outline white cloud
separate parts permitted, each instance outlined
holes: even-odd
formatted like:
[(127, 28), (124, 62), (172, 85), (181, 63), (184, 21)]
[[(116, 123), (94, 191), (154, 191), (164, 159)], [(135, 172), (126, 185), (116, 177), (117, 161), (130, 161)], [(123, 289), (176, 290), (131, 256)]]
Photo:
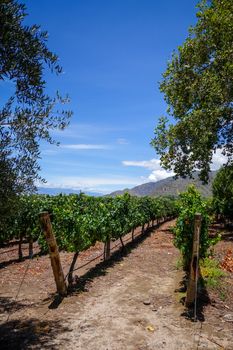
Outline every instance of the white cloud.
[(220, 149), (217, 149), (215, 153), (213, 154), (212, 159), (211, 170), (218, 170), (222, 165), (227, 163), (227, 157), (223, 155)]
[(41, 155), (56, 155), (58, 152), (58, 150), (46, 149), (47, 150), (42, 150), (41, 153)]
[(129, 144), (128, 140), (127, 140), (124, 138), (118, 138), (117, 141), (117, 143), (121, 145), (125, 145)]
[(143, 161), (123, 161), (122, 164), (126, 166), (144, 167), (145, 168), (152, 170), (157, 170), (161, 169), (160, 162), (160, 160), (158, 159), (152, 158), (154, 159)]
[(154, 158), (150, 160), (138, 161), (123, 161), (122, 164), (126, 166), (142, 167), (153, 171), (151, 173), (146, 180), (149, 181), (158, 181), (174, 175), (174, 173), (170, 171), (163, 170), (160, 164), (160, 160), (155, 158)]
[[(159, 159), (154, 158), (150, 160), (136, 161), (122, 161), (122, 164), (125, 166), (141, 167), (152, 171), (149, 175), (148, 177), (144, 178), (146, 183), (146, 181), (158, 181), (166, 178), (175, 175), (173, 171), (167, 171), (161, 167)], [(222, 154), (220, 149), (218, 149), (213, 155), (212, 159), (211, 170), (218, 170), (221, 166), (227, 162), (227, 157)]]
[(60, 147), (65, 149), (78, 150), (103, 150), (110, 149), (110, 147), (109, 145), (97, 144), (68, 144), (64, 145), (61, 145)]
[(107, 133), (107, 134), (118, 131), (119, 132), (125, 131), (129, 131), (132, 129), (123, 125), (119, 126), (118, 126), (95, 124), (74, 123), (72, 122), (67, 128), (63, 130), (54, 129), (50, 132), (54, 137), (59, 136), (70, 138), (71, 137), (77, 139), (88, 139), (91, 137), (99, 136)]
[(83, 177), (61, 176), (55, 177), (50, 177), (46, 183), (37, 183), (37, 186), (47, 188), (56, 188), (67, 189), (91, 191), (105, 192), (109, 192), (115, 189), (121, 189), (130, 186), (135, 186), (145, 181), (140, 178), (126, 177), (112, 177), (114, 178), (108, 177)]
[(160, 169), (156, 170), (152, 171), (153, 172), (149, 175), (148, 179), (151, 181), (155, 181), (155, 182), (166, 178), (172, 176), (176, 175), (172, 172), (169, 172), (163, 169), (159, 170)]

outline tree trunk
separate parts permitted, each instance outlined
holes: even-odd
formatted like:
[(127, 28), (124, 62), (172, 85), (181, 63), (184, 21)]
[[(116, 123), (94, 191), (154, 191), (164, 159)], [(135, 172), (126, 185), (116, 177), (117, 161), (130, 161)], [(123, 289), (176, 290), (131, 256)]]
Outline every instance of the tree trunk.
[(20, 262), (23, 258), (22, 247), (23, 235), (24, 234), (20, 233), (19, 243), (18, 250), (18, 258)]
[(31, 259), (33, 256), (33, 238), (29, 238), (29, 258)]
[(108, 260), (110, 257), (110, 250), (111, 246), (110, 248), (111, 242), (109, 238), (105, 243), (104, 252), (104, 260)]
[(68, 284), (69, 286), (72, 285), (73, 279), (73, 271), (79, 254), (79, 252), (75, 252), (74, 257), (73, 255), (72, 263), (71, 263), (68, 275)]
[(120, 241), (122, 245), (123, 250), (125, 247), (124, 242), (123, 244), (122, 236), (120, 236)]
[(143, 224), (141, 232), (143, 235), (144, 231), (144, 226), (146, 225)]
[(132, 230), (132, 241), (134, 241), (134, 227)]

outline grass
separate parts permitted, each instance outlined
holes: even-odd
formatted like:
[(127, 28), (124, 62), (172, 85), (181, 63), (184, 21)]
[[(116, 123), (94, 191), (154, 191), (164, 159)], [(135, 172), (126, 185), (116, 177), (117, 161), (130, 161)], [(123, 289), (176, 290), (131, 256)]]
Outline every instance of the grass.
[(206, 285), (213, 288), (221, 284), (221, 278), (225, 276), (226, 275), (223, 270), (219, 267), (219, 262), (216, 260), (212, 258), (205, 258), (202, 262), (201, 260), (200, 267), (202, 276)]
[(224, 285), (224, 281), (223, 277), (225, 277), (226, 273), (220, 268), (219, 263), (218, 261), (212, 258), (206, 258), (200, 262), (200, 267), (201, 273), (203, 280), (204, 285), (215, 292), (218, 293), (220, 299), (224, 301), (226, 298), (225, 290)]
[(177, 302), (183, 302), (185, 300), (186, 296), (186, 292), (177, 292), (176, 297)]
[[(226, 300), (227, 294), (226, 296), (226, 291), (224, 278), (226, 274), (220, 267), (219, 262), (215, 259), (211, 257), (210, 259), (209, 257), (202, 260), (200, 260), (200, 269), (201, 273), (200, 286), (205, 286), (207, 289), (211, 290), (217, 294), (222, 301)], [(182, 270), (183, 268), (183, 261), (181, 255), (177, 260), (175, 264), (176, 269), (178, 270)], [(176, 297), (180, 300), (186, 296), (186, 292), (179, 292), (178, 296)]]
[(178, 258), (175, 264), (175, 266), (177, 270), (181, 270), (183, 267), (183, 261), (181, 256), (180, 258)]

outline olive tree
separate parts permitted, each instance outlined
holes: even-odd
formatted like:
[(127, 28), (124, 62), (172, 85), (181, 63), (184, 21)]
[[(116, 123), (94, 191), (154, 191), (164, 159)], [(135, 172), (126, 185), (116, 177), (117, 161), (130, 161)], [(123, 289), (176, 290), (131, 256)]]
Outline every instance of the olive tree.
[(209, 1), (203, 1), (198, 5), (197, 22), (190, 30), (189, 36), (173, 55), (171, 60), (168, 64), (159, 87), (168, 105), (168, 113), (175, 121), (169, 125), (167, 116), (161, 118), (155, 129), (155, 136), (151, 143), (161, 157), (161, 164), (166, 169), (172, 170), (179, 176), (191, 176), (193, 170), (199, 170), (201, 179), (207, 182), (213, 153), (217, 150), (227, 157), (228, 163), (232, 163), (233, 149), (233, 1), (225, 0), (213, 0)]
[(39, 141), (42, 139), (52, 143), (51, 130), (55, 128), (64, 129), (68, 123), (71, 111), (61, 109), (61, 104), (67, 102), (68, 98), (63, 98), (57, 93), (53, 96), (49, 96), (46, 91), (46, 83), (44, 77), (45, 70), (50, 70), (56, 74), (60, 74), (62, 69), (58, 62), (58, 57), (47, 48), (47, 32), (41, 30), (39, 25), (27, 26), (23, 23), (26, 15), (26, 9), (24, 5), (14, 0), (0, 0), (0, 79), (3, 86), (10, 83), (12, 93), (8, 96), (2, 94), (0, 102), (0, 156), (1, 172), (0, 181), (1, 185), (0, 194), (0, 202), (1, 216), (6, 214), (6, 209), (13, 197), (19, 193), (33, 189), (35, 180), (39, 178), (39, 170), (38, 159), (40, 155)]

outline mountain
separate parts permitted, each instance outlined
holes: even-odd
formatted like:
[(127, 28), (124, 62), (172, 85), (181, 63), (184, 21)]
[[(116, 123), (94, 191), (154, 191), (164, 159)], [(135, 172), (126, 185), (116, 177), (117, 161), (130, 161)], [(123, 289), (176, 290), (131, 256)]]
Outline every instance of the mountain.
[(165, 179), (155, 182), (151, 182), (140, 185), (135, 187), (131, 189), (125, 189), (121, 191), (116, 191), (111, 193), (110, 196), (114, 196), (118, 195), (123, 194), (127, 192), (135, 196), (167, 196), (171, 195), (172, 196), (176, 196), (180, 193), (186, 190), (187, 186), (193, 183), (196, 187), (204, 197), (208, 197), (212, 196), (212, 183), (214, 178), (216, 174), (216, 170), (209, 173), (209, 183), (205, 185), (199, 180), (197, 172), (193, 173), (193, 179), (187, 178), (179, 178), (175, 179), (174, 177), (169, 177)]
[(54, 188), (38, 187), (37, 189), (39, 194), (57, 195), (61, 193), (64, 194), (80, 194), (78, 193), (83, 192), (86, 194), (90, 196), (96, 196), (94, 197), (100, 196), (104, 195), (103, 194), (95, 192), (91, 192), (79, 190), (68, 189), (64, 188)]

